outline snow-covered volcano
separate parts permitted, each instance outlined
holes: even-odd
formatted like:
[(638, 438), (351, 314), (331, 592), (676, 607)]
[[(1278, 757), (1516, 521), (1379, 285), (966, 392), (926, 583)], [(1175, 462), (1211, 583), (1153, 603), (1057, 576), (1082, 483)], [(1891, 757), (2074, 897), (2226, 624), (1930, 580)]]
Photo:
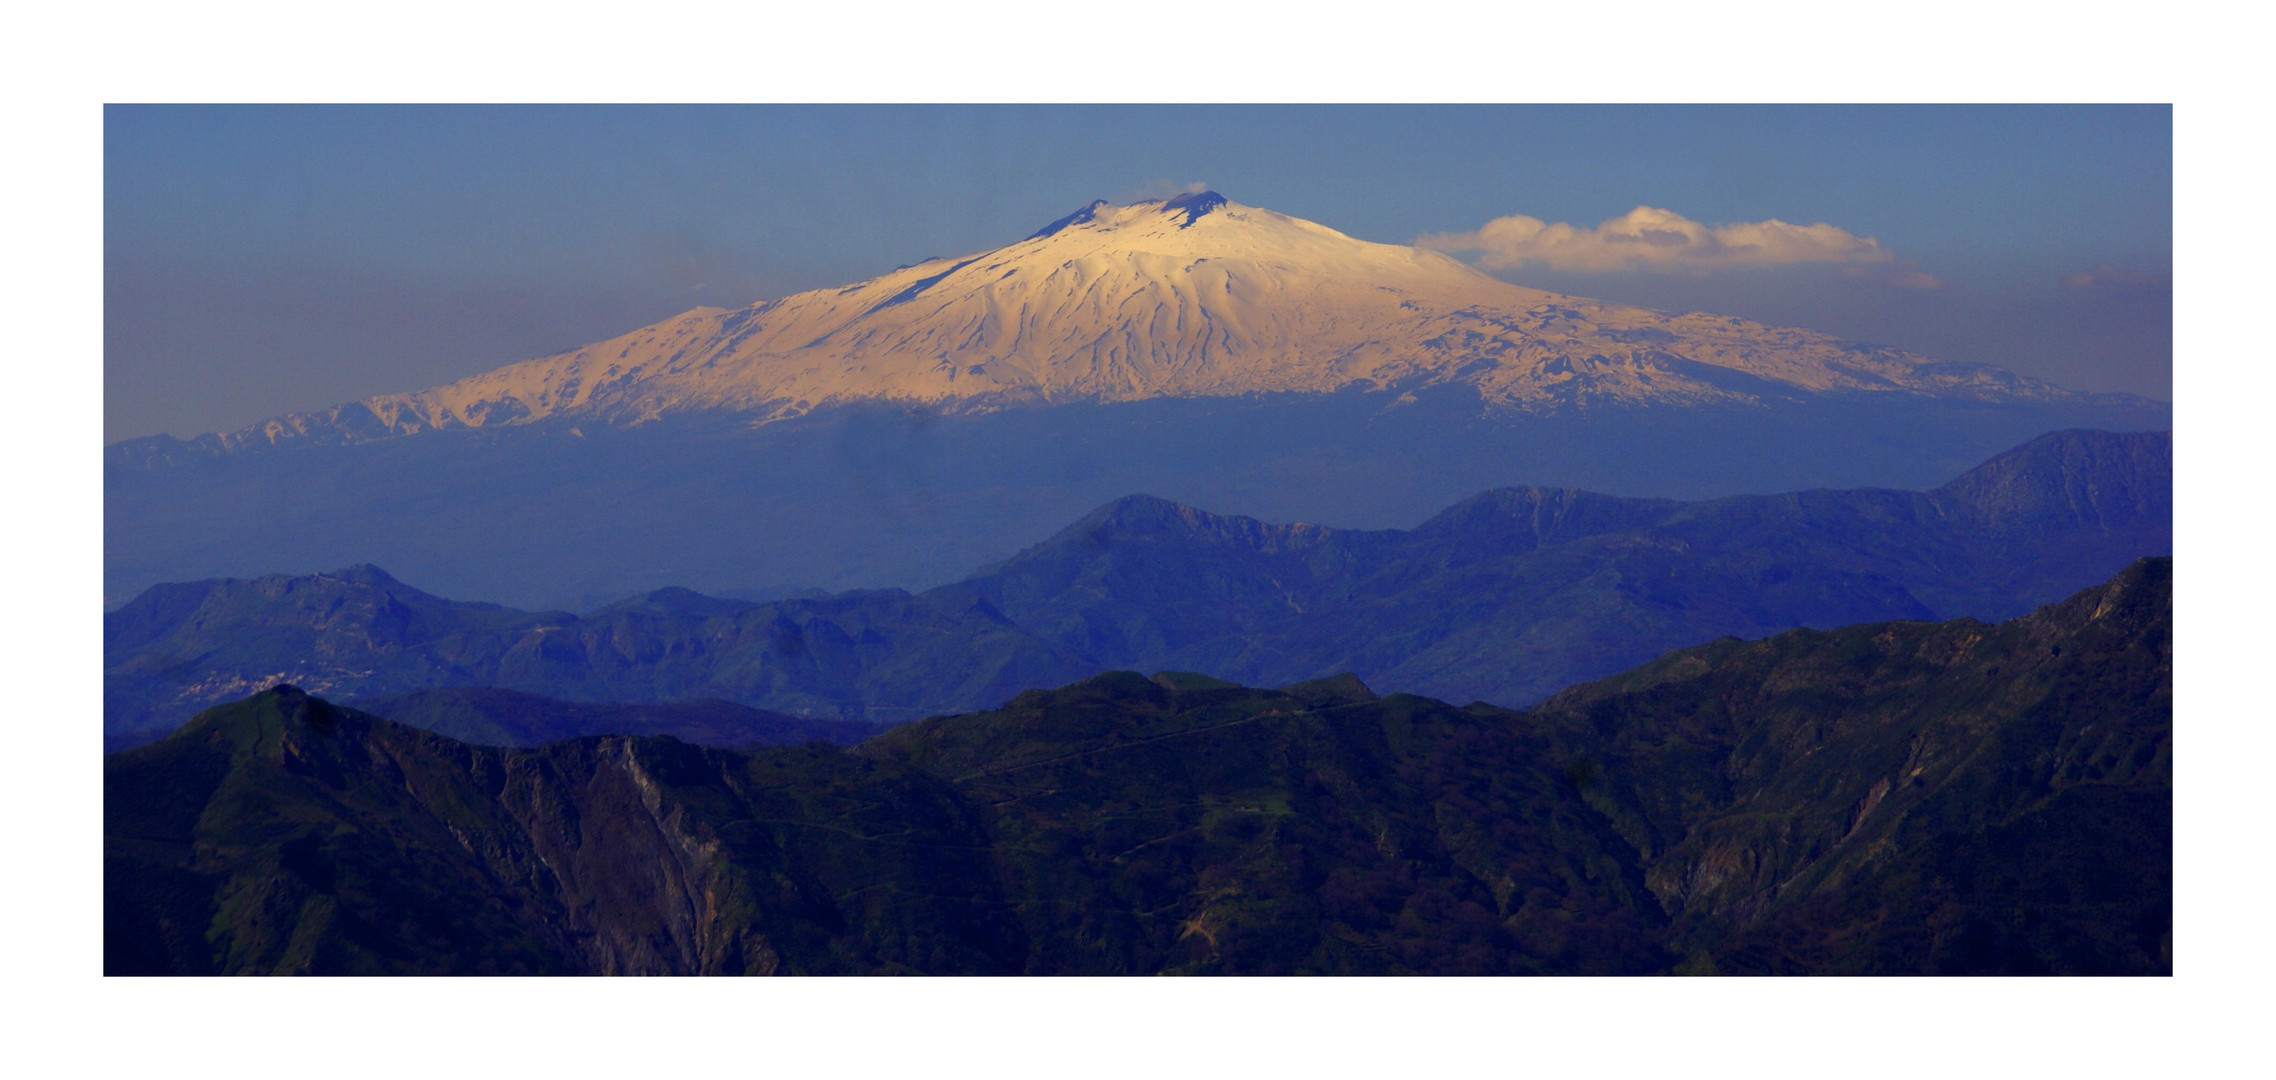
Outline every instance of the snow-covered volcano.
[(1363, 389), (1405, 391), (1450, 384), (1471, 387), (1490, 408), (1538, 412), (1595, 403), (1691, 405), (1855, 392), (1997, 401), (2069, 399), (2069, 392), (1994, 368), (1945, 363), (1819, 334), (1699, 313), (1677, 315), (1563, 296), (1505, 283), (1435, 251), (1356, 240), (1333, 229), (1205, 192), (1117, 207), (1097, 201), (1019, 241), (978, 254), (926, 260), (847, 287), (810, 291), (733, 310), (701, 308), (580, 350), (514, 364), (444, 386), (280, 418), (221, 439), (226, 445), (273, 443), (311, 435), (353, 442), (444, 428), (526, 423), (556, 416), (634, 424), (677, 413), (728, 411), (766, 422), (852, 402), (898, 402), (960, 413), (1039, 404)]
[(1936, 487), (1976, 460), (2060, 428), (2166, 429), (2171, 413), (2161, 402), (2067, 392), (2016, 376), (1703, 313), (1672, 315), (1518, 288), (1434, 251), (1359, 241), (1323, 226), (1203, 194), (1118, 207), (1095, 202), (1021, 240), (981, 254), (924, 261), (863, 282), (728, 310), (699, 309), (612, 340), (415, 393), (389, 395), (185, 441), (158, 435), (105, 450), (105, 592), (122, 597), (156, 582), (381, 563), (452, 595), (537, 607), (589, 605), (669, 584), (714, 591), (936, 585), (1003, 558), (1099, 505), (1140, 491), (1237, 515), (1365, 529), (1404, 527), (1483, 489), (1531, 484), (1680, 498), (1831, 487)]

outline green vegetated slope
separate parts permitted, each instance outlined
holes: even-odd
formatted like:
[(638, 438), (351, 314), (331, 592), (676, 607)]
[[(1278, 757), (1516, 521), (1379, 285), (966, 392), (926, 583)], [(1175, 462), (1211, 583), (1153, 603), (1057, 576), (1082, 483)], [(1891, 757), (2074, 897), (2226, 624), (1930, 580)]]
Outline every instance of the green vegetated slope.
[(1898, 623), (1716, 643), (1675, 653), (1634, 671), (1557, 695), (1532, 714), (1549, 723), (1593, 728), (1591, 756), (1576, 764), (1586, 796), (1642, 854), (1654, 892), (1676, 917), (1670, 942), (1700, 963), (1730, 971), (1951, 971), (2152, 973), (2170, 970), (2172, 721), (2171, 560), (2141, 560), (2106, 584), (2007, 623)]
[(593, 737), (532, 748), (479, 748), (280, 688), (207, 712), (164, 741), (106, 758), (106, 969), (114, 973), (399, 971), (1104, 973), (2153, 972), (2170, 971), (2170, 561), (2149, 559), (2064, 602), (2003, 624), (1898, 622), (1712, 643), (1562, 694), (1530, 713), (1374, 693), (1350, 676), (1262, 691), (1196, 675), (1115, 673), (1017, 697), (1000, 709), (903, 725), (850, 749), (811, 744), (737, 752), (659, 738)]
[(1010, 560), (923, 595), (890, 590), (756, 604), (667, 589), (582, 616), (451, 602), (406, 586), (367, 566), (335, 574), (158, 586), (106, 617), (106, 735), (111, 748), (149, 741), (200, 709), (284, 680), (331, 697), (365, 699), (441, 687), (488, 685), (584, 702), (717, 699), (784, 713), (889, 723), (998, 705), (1020, 691), (1115, 669), (1187, 669), (1254, 685), (1278, 685), (1353, 671), (1372, 685), (1453, 700), (1521, 705), (1698, 641), (1889, 619), (2006, 618), (2105, 578), (2135, 558), (2171, 551), (2170, 433), (2068, 432), (2041, 437), (1934, 491), (1820, 491), (1686, 503), (1537, 488), (1495, 490), (1458, 504), (1411, 531), (1354, 531), (1226, 517), (1144, 496), (1116, 501)]

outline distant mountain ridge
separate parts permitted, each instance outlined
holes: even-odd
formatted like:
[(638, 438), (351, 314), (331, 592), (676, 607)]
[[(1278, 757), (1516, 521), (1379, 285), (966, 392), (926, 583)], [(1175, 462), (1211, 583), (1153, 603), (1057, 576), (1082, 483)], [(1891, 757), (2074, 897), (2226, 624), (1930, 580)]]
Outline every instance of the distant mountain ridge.
[(2171, 435), (2067, 431), (2032, 441), (1933, 491), (1818, 491), (1687, 503), (1548, 489), (1503, 489), (1466, 500), (1411, 531), (1354, 531), (1226, 517), (1143, 496), (1113, 502), (1009, 560), (922, 595), (890, 590), (749, 604), (665, 589), (583, 616), (443, 601), (364, 567), (337, 574), (158, 586), (106, 617), (106, 733), (112, 747), (151, 739), (201, 708), (284, 680), (345, 699), (491, 684), (570, 700), (629, 702), (708, 698), (812, 717), (891, 722), (994, 705), (1029, 687), (1057, 685), (1109, 668), (1189, 669), (1250, 684), (1284, 684), (1352, 670), (1377, 687), (1517, 705), (1698, 641), (1877, 620), (2012, 616), (2171, 547)]
[(1115, 672), (1017, 697), (999, 709), (900, 726), (846, 751), (820, 743), (739, 753), (655, 738), (593, 737), (516, 750), (474, 747), (280, 687), (205, 712), (165, 741), (105, 758), (105, 973), (1086, 974), (2168, 974), (2173, 970), (2171, 560), (2147, 558), (2060, 602), (2007, 622), (1882, 623), (1699, 645), (1521, 712), (1376, 693), (1349, 675), (1265, 691), (1192, 674)]
[(849, 746), (877, 733), (884, 726), (861, 721), (793, 716), (717, 700), (616, 703), (569, 702), (495, 687), (446, 687), (347, 703), (354, 707), (467, 743), (488, 746), (532, 746), (597, 735), (666, 736), (690, 743), (738, 749), (819, 741)]
[(692, 606), (682, 593), (630, 600), (585, 617), (454, 602), (421, 592), (368, 565), (328, 575), (231, 580), (157, 589), (106, 617), (106, 732), (110, 747), (146, 740), (180, 721), (168, 715), (178, 702), (232, 699), (274, 682), (295, 680), (344, 698), (380, 698), (451, 687), (494, 686), (582, 702), (627, 703), (713, 699), (827, 720), (916, 719), (950, 700), (999, 701), (1028, 687), (1080, 677), (1094, 666), (1032, 637), (986, 607), (894, 592), (753, 604), (722, 601)]
[(1535, 412), (1593, 404), (1724, 405), (1827, 394), (1894, 394), (1981, 401), (2085, 402), (2096, 398), (1984, 365), (1948, 363), (1808, 331), (1701, 313), (1671, 314), (1554, 294), (1505, 283), (1436, 251), (1356, 240), (1328, 227), (1205, 193), (1117, 207), (1097, 201), (1018, 242), (963, 257), (932, 258), (862, 282), (755, 303), (741, 309), (701, 308), (572, 352), (520, 362), (443, 386), (302, 412), (184, 442), (161, 436), (111, 447), (114, 461), (136, 463), (305, 441), (353, 444), (432, 431), (564, 422), (640, 424), (675, 415), (726, 413), (761, 423), (853, 403), (889, 403), (954, 413), (1080, 401), (1465, 387), (1493, 409)]
[(1452, 699), (1527, 704), (1572, 682), (1618, 670), (1685, 642), (1894, 618), (2009, 617), (2106, 575), (2135, 558), (2171, 551), (2170, 435), (2063, 432), (2032, 441), (1931, 492), (1823, 491), (1681, 503), (1532, 488), (1489, 492), (1452, 507), (1408, 533), (1358, 533), (1221, 518), (1139, 496), (1108, 506), (1035, 548), (934, 595), (972, 595), (1049, 642), (1112, 667), (1174, 667), (1256, 684), (1356, 671), (1371, 684)]

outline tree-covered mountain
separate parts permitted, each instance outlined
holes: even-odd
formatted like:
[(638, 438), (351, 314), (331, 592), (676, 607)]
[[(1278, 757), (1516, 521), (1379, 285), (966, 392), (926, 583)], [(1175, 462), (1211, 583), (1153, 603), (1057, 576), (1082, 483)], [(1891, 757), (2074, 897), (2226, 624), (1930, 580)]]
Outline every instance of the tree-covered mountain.
[(737, 752), (644, 737), (590, 737), (533, 748), (478, 748), (279, 687), (209, 711), (163, 741), (105, 759), (107, 972), (1079, 973), (2164, 972), (2171, 971), (2171, 562), (2144, 559), (2104, 584), (2010, 622), (1887, 623), (1711, 643), (1562, 694), (1530, 713), (1373, 693), (1350, 676), (1261, 691), (1194, 675), (1109, 673), (984, 712), (908, 723), (846, 750), (820, 743)]
[(1591, 733), (1589, 757), (1575, 763), (1582, 791), (1640, 852), (1651, 888), (1675, 918), (1669, 941), (1699, 966), (1734, 972), (2170, 972), (2171, 956), (2172, 632), (2171, 559), (2142, 559), (2104, 584), (2008, 622), (1893, 623), (1713, 642), (1554, 696), (1530, 715)]
[(1108, 505), (1009, 560), (922, 595), (890, 590), (752, 604), (666, 589), (582, 616), (442, 601), (365, 566), (336, 574), (157, 586), (106, 617), (106, 734), (112, 748), (155, 737), (199, 709), (283, 680), (342, 700), (486, 684), (572, 700), (644, 702), (709, 698), (806, 716), (887, 722), (996, 705), (1019, 691), (1114, 669), (1188, 669), (1252, 685), (1284, 684), (1352, 670), (1372, 685), (1447, 699), (1519, 705), (1697, 641), (1885, 619), (2006, 618), (2105, 577), (2134, 558), (2171, 552), (2171, 435), (2077, 431), (2048, 435), (1986, 462), (1935, 491), (1817, 491), (1684, 503), (1535, 488), (1498, 490), (1466, 500), (1411, 531), (1354, 531), (1226, 517), (1139, 495)]

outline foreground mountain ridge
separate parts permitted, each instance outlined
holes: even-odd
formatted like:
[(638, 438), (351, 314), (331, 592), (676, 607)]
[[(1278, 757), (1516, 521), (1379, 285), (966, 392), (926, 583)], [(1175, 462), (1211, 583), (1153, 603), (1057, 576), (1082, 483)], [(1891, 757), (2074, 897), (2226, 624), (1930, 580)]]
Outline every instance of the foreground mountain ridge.
[(2147, 974), (2171, 972), (2171, 562), (2152, 558), (2057, 604), (2008, 622), (1887, 623), (1712, 643), (1562, 694), (1530, 713), (1374, 693), (1349, 675), (1268, 692), (1195, 675), (1111, 673), (980, 713), (906, 724), (847, 751), (820, 744), (737, 753), (658, 739), (594, 737), (525, 750), (474, 748), (280, 687), (207, 712), (164, 742), (106, 758), (105, 968), (108, 973), (1737, 973)]
[(1375, 686), (1517, 706), (1696, 641), (1891, 618), (2008, 617), (2102, 578), (2136, 557), (2171, 552), (2171, 435), (2067, 432), (2031, 441), (1931, 492), (1825, 491), (1683, 503), (1549, 489), (1507, 489), (1472, 497), (1410, 531), (1350, 531), (1223, 516), (1144, 496), (1117, 500), (1011, 559), (924, 594), (882, 590), (752, 604), (668, 588), (582, 616), (443, 601), (365, 566), (338, 574), (159, 586), (106, 617), (106, 734), (112, 748), (155, 737), (201, 708), (282, 680), (346, 699), (482, 684), (590, 702), (715, 698), (811, 717), (890, 722), (994, 705), (1021, 691), (1116, 668), (1196, 670), (1250, 684), (1280, 684), (1355, 670)]
[(1022, 240), (958, 258), (930, 258), (868, 280), (729, 309), (700, 308), (582, 349), (521, 362), (429, 390), (385, 395), (180, 442), (164, 436), (118, 445), (113, 459), (139, 461), (305, 441), (358, 443), (431, 431), (566, 422), (637, 425), (673, 415), (725, 413), (762, 423), (855, 403), (886, 403), (961, 414), (1016, 406), (1194, 397), (1465, 388), (1492, 409), (1536, 412), (1590, 404), (1731, 405), (1814, 395), (1893, 394), (1988, 402), (2082, 402), (2097, 399), (1984, 365), (1935, 362), (1911, 353), (1706, 313), (1670, 314), (1509, 285), (1434, 250), (1361, 241), (1322, 225), (1203, 193), (1118, 207), (1097, 201)]

